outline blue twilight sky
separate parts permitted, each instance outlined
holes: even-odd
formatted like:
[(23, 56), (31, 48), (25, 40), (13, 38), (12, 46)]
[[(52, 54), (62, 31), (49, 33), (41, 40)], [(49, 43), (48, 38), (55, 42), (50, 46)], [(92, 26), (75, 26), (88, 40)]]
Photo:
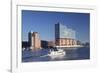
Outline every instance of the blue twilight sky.
[(80, 13), (64, 12), (56, 12), (40, 11), (36, 11), (26, 10), (22, 10), (22, 39), (23, 41), (27, 41), (28, 39), (28, 33), (29, 31), (38, 32), (40, 35), (41, 40), (54, 40), (55, 38), (55, 29), (54, 25), (59, 22), (62, 24), (67, 26), (67, 27), (72, 29), (76, 31), (76, 39), (81, 41), (84, 42), (89, 42), (90, 30), (89, 32), (90, 28), (90, 14), (88, 13)]

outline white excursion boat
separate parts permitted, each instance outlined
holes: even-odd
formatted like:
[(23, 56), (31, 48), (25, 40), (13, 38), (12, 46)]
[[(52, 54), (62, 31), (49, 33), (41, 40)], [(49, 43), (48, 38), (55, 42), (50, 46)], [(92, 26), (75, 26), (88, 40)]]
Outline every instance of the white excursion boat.
[(50, 53), (48, 55), (52, 58), (61, 58), (65, 56), (66, 54), (64, 50), (62, 49), (57, 49), (57, 51), (51, 50), (50, 49)]

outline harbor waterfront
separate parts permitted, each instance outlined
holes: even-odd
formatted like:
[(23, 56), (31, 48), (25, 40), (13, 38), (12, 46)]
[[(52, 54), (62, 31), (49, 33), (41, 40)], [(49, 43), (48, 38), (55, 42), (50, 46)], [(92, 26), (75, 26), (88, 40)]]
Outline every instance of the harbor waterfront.
[(22, 42), (21, 48), (22, 46), (21, 51), (22, 54), (21, 59), (22, 63), (33, 62), (53, 61), (60, 61), (77, 60), (85, 60), (90, 59), (90, 49), (91, 51), (90, 44), (90, 13), (86, 13), (66, 12), (62, 12), (46, 11), (42, 11), (26, 10), (22, 10), (22, 39), (21, 44)]
[(56, 55), (58, 54), (52, 55), (50, 55), (51, 50), (57, 51), (51, 48), (50, 49), (46, 48), (48, 49), (41, 49), (34, 51), (26, 49), (22, 51), (22, 62), (37, 62), (41, 61), (39, 62), (44, 61), (59, 61), (63, 60), (61, 61), (66, 60), (66, 61), (69, 60), (84, 60), (82, 59), (86, 60), (84, 59), (90, 59), (90, 51), (89, 47), (81, 47), (77, 48), (63, 48), (63, 52), (64, 50), (65, 54), (60, 54)]
[(89, 59), (90, 55), (90, 47), (89, 49), (90, 43), (88, 42), (82, 43), (81, 41), (77, 40), (76, 39), (75, 35), (75, 31), (71, 29), (66, 27), (65, 25), (58, 23), (56, 24), (55, 25), (55, 40), (51, 41), (43, 40), (40, 39), (40, 34), (38, 32), (34, 32), (32, 31), (28, 33), (28, 41), (23, 41), (22, 44), (22, 62), (32, 62), (47, 61), (53, 61), (68, 60), (76, 60)]

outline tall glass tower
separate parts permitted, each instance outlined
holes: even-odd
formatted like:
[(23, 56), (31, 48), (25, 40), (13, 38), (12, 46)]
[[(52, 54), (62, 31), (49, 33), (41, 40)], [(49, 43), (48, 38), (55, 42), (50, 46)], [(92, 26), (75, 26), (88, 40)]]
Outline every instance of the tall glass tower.
[(75, 32), (73, 29), (71, 29), (64, 25), (59, 23), (58, 23), (56, 24), (55, 25), (55, 41), (56, 39), (55, 44), (58, 46), (64, 46), (75, 45), (76, 43), (75, 39), (76, 39), (75, 35), (76, 37)]

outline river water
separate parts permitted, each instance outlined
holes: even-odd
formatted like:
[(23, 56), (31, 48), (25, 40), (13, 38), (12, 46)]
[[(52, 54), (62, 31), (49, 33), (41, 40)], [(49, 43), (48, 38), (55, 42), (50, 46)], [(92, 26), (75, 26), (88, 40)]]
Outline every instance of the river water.
[(84, 47), (80, 48), (72, 48), (74, 49), (70, 48), (65, 49), (67, 48), (63, 48), (63, 49), (65, 52), (66, 53), (64, 57), (63, 55), (61, 58), (61, 56), (54, 58), (53, 58), (47, 54), (51, 53), (50, 52), (50, 49), (41, 49), (37, 51), (27, 50), (22, 51), (22, 62), (35, 62), (48, 61), (61, 61), (65, 60), (63, 61), (72, 60), (83, 60), (90, 59), (90, 48), (88, 47)]

